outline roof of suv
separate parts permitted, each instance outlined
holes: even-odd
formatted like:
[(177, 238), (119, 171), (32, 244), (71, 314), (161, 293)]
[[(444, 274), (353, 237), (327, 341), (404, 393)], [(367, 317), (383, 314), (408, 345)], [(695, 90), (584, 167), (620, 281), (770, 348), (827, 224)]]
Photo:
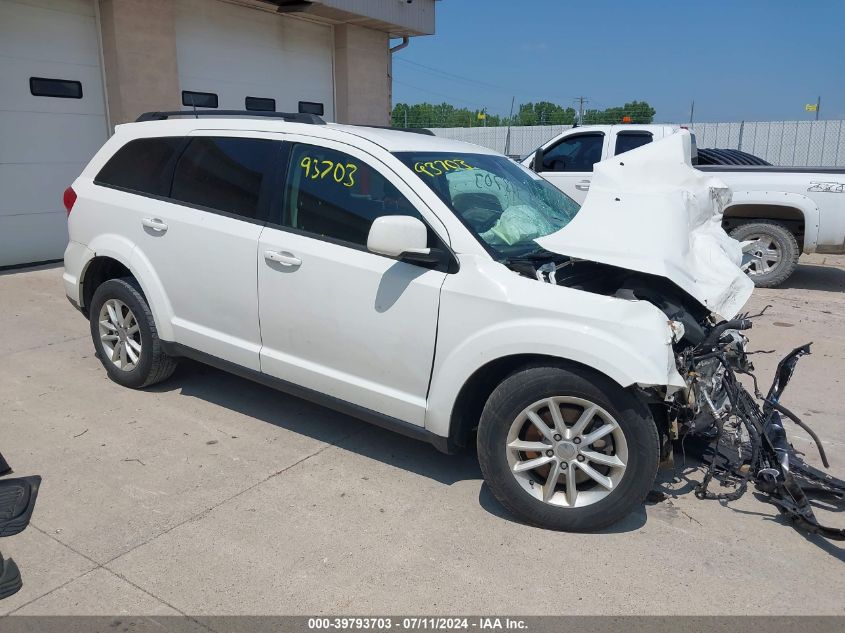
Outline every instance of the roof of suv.
[(235, 130), (300, 134), (317, 138), (331, 139), (349, 143), (355, 143), (351, 136), (371, 142), (390, 152), (404, 152), (408, 151), (469, 153), (478, 154), (498, 154), (488, 148), (446, 138), (404, 131), (361, 126), (330, 123), (319, 125), (285, 121), (267, 118), (233, 117), (221, 117), (196, 119), (187, 117), (122, 124), (116, 127), (116, 133), (125, 134), (155, 130), (164, 135), (186, 134), (195, 130)]

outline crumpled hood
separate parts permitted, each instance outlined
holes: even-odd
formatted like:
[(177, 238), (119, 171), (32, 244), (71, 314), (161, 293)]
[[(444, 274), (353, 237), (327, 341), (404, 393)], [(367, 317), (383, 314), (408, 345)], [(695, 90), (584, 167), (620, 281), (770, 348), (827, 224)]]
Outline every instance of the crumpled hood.
[(731, 200), (731, 192), (723, 182), (693, 168), (690, 162), (691, 142), (689, 131), (683, 130), (666, 138), (596, 164), (590, 190), (583, 207), (565, 228), (535, 241), (548, 251), (668, 278), (719, 317), (730, 318), (736, 315), (752, 294), (754, 284), (740, 268), (742, 254), (739, 242), (729, 237), (721, 227), (722, 211)]

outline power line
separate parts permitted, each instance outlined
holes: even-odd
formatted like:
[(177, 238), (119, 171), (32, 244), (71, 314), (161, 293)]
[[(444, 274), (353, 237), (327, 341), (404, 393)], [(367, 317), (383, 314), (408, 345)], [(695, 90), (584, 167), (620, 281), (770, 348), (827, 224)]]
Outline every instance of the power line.
[(402, 58), (396, 58), (396, 60), (409, 65), (435, 73), (445, 78), (449, 78), (463, 82), (467, 82), (507, 92), (512, 95), (513, 89), (502, 86), (485, 82), (425, 65)]
[(417, 86), (395, 79), (394, 78), (393, 82), (428, 94), (435, 95), (454, 101), (466, 104), (478, 109), (483, 108), (477, 102), (471, 102), (448, 95)]

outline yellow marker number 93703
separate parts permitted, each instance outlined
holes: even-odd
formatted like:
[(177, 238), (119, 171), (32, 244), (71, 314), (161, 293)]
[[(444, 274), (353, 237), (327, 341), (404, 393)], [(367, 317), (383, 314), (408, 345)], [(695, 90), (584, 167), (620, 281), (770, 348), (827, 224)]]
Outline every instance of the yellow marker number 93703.
[(359, 167), (355, 164), (350, 162), (345, 164), (326, 159), (319, 159), (306, 156), (301, 159), (300, 166), (304, 171), (306, 177), (315, 180), (321, 180), (328, 179), (342, 185), (350, 188), (355, 185), (354, 175)]
[(416, 173), (424, 174), (430, 177), (435, 177), (451, 171), (470, 170), (474, 168), (461, 159), (449, 159), (445, 160), (437, 160), (425, 162), (418, 162), (413, 166)]

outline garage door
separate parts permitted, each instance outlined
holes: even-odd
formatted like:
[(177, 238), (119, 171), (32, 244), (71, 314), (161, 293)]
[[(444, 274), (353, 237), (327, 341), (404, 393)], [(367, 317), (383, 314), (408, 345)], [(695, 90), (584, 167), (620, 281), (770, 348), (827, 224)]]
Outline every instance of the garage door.
[(326, 119), (334, 119), (333, 76), (333, 32), (330, 26), (213, 0), (176, 0), (177, 54), (180, 84), (186, 104), (195, 98), (195, 103), (216, 103), (220, 109), (274, 109), (280, 111), (296, 112), (300, 102), (323, 105)]
[(107, 131), (96, 20), (92, 0), (0, 0), (0, 194), (0, 267), (61, 258), (67, 241), (66, 214), (61, 202), (64, 189), (77, 177), (87, 162), (106, 139)]

